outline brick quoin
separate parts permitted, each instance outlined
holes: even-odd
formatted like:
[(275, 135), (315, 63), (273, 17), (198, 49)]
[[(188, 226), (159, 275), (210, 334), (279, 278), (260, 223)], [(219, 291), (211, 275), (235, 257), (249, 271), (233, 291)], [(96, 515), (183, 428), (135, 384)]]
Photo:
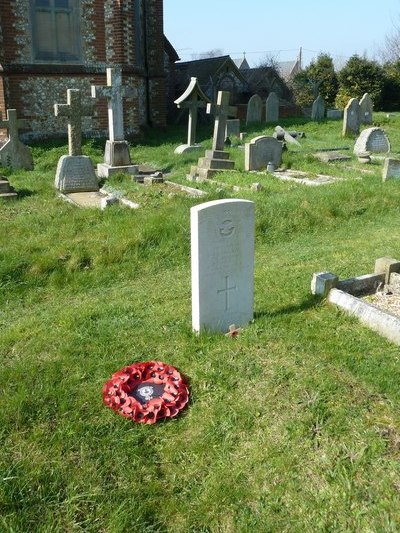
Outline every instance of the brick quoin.
[[(7, 108), (15, 108), (19, 117), (31, 119), (31, 128), (28, 133), (28, 139), (50, 136), (61, 133), (60, 120), (54, 117), (53, 104), (66, 102), (66, 88), (79, 88), (82, 92), (84, 101), (90, 101), (90, 85), (106, 85), (106, 67), (122, 67), (124, 84), (137, 89), (138, 97), (124, 100), (125, 129), (127, 134), (137, 135), (143, 126), (150, 125), (163, 128), (166, 124), (166, 76), (164, 59), (163, 0), (74, 0), (79, 7), (79, 26), (76, 33), (80, 43), (80, 60), (70, 62), (34, 60), (34, 51), (32, 47), (32, 13), (29, 0), (0, 0), (0, 112), (4, 118)], [(85, 134), (106, 135), (108, 126), (106, 99), (96, 99), (96, 117), (84, 121)], [(141, 23), (143, 32), (147, 32), (142, 46), (145, 56), (144, 64), (138, 64), (135, 33), (139, 22), (135, 20), (135, 1), (141, 1), (143, 6)]]

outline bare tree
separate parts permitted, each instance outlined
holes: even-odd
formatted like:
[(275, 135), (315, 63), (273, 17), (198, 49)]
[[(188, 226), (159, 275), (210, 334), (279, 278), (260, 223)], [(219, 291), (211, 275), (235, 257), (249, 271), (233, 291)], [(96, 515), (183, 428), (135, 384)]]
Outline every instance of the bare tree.
[(380, 51), (380, 56), (384, 62), (392, 62), (400, 60), (400, 18), (397, 23), (393, 23), (393, 29), (391, 33), (387, 34), (385, 38), (384, 47)]

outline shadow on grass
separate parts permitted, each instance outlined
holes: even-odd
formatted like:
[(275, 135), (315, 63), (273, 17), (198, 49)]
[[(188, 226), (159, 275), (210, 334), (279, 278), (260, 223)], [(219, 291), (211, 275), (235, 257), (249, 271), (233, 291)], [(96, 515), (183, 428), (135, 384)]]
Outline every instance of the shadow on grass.
[(33, 196), (37, 194), (37, 191), (35, 191), (28, 189), (19, 189), (16, 191), (18, 195), (18, 198), (23, 198)]
[(271, 318), (277, 316), (282, 316), (297, 313), (311, 309), (320, 305), (323, 300), (322, 296), (316, 295), (310, 295), (307, 299), (300, 303), (295, 305), (290, 305), (277, 310), (272, 312), (264, 310), (255, 312), (253, 317), (256, 319), (264, 317), (268, 317)]

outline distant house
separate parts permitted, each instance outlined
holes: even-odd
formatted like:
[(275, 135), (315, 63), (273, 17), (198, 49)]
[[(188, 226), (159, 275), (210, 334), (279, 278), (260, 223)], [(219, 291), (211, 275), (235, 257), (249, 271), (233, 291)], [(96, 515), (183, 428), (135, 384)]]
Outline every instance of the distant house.
[[(4, 118), (6, 108), (16, 108), (18, 116), (30, 119), (31, 127), (30, 136), (35, 137), (50, 135), (65, 131), (58, 118), (54, 117), (53, 106), (55, 102), (62, 103), (66, 101), (66, 89), (71, 88), (81, 89), (85, 103), (90, 102), (90, 85), (106, 84), (106, 67), (122, 67), (124, 84), (137, 89), (137, 96), (125, 101), (125, 127), (128, 133), (137, 133), (141, 126), (150, 125), (163, 128), (166, 123), (168, 83), (171, 67), (178, 57), (172, 46), (163, 36), (163, 0), (14, 0), (0, 2), (0, 110)], [(106, 103), (99, 101), (96, 105), (96, 117), (84, 119), (83, 124), (85, 132), (101, 133), (107, 131), (107, 116)]]
[(288, 82), (293, 79), (294, 76), (302, 70), (302, 49), (300, 48), (298, 57), (294, 60), (290, 61), (278, 62), (278, 69), (281, 76), (284, 80)]
[(223, 90), (231, 92), (231, 103), (236, 103), (238, 97), (246, 88), (246, 79), (229, 55), (221, 56), (185, 62), (179, 62), (175, 64), (176, 74), (176, 78), (175, 93), (177, 97), (184, 92), (190, 81), (190, 77), (196, 77), (200, 86), (203, 91), (211, 100), (215, 101), (218, 91)]

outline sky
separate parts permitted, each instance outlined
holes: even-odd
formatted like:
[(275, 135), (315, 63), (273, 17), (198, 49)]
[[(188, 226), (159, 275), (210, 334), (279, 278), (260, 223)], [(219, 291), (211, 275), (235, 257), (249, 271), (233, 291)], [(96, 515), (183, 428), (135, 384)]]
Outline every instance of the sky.
[(224, 55), (228, 54), (234, 59), (242, 57), (244, 51), (251, 68), (268, 58), (272, 58), (276, 61), (287, 61), (296, 59), (301, 46), (303, 51), (303, 67), (322, 52), (329, 53), (338, 67), (343, 66), (347, 59), (355, 54), (364, 55), (371, 59), (379, 58), (379, 50), (384, 46), (385, 36), (393, 32), (395, 23), (400, 26), (400, 0), (164, 0), (164, 32), (176, 50), (182, 61), (197, 59), (199, 54), (212, 50), (220, 49)]

